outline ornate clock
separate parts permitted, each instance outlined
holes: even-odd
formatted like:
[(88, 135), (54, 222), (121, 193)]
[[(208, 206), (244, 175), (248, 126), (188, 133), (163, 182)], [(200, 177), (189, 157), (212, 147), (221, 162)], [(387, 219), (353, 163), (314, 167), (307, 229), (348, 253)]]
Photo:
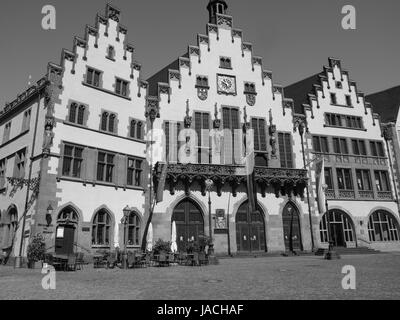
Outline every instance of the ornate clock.
[(233, 76), (217, 74), (217, 85), (218, 93), (220, 94), (235, 95), (237, 94), (236, 85), (236, 78)]

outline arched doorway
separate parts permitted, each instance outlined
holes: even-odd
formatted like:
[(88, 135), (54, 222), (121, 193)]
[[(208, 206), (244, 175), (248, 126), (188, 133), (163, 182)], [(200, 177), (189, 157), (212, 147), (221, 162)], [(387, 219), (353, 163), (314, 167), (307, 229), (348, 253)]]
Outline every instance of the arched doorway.
[(204, 220), (202, 212), (198, 205), (193, 201), (189, 199), (185, 199), (178, 204), (175, 208), (173, 212), (171, 223), (175, 221), (176, 223), (177, 241), (178, 251), (186, 251), (187, 246), (190, 241), (194, 241), (197, 246), (199, 245), (199, 236), (204, 235)]
[(297, 208), (293, 203), (289, 202), (285, 207), (282, 214), (284, 235), (285, 247), (287, 251), (302, 250), (302, 244), (300, 222), (300, 216), (299, 212)]
[(245, 201), (239, 208), (236, 215), (236, 229), (237, 251), (240, 252), (266, 252), (265, 227), (264, 218), (262, 213), (262, 209), (258, 206), (257, 209), (259, 211), (250, 214), (249, 210), (248, 201)]
[(17, 208), (13, 205), (7, 210), (8, 211), (3, 213), (3, 216), (1, 221), (2, 225), (2, 238), (1, 247), (5, 252), (9, 252), (12, 248), (15, 235), (18, 225), (18, 213)]
[[(341, 210), (335, 209), (329, 211), (328, 215), (326, 213), (322, 218), (320, 224), (320, 234), (322, 243), (329, 243), (329, 235), (328, 231), (330, 230), (331, 239), (335, 247), (355, 247), (356, 245), (354, 226), (350, 216)], [(329, 224), (328, 221), (328, 217), (329, 215)]]
[(55, 251), (57, 254), (68, 255), (74, 253), (76, 231), (78, 224), (79, 220), (77, 212), (72, 207), (68, 206), (61, 211), (58, 216), (57, 223), (56, 237), (55, 244)]

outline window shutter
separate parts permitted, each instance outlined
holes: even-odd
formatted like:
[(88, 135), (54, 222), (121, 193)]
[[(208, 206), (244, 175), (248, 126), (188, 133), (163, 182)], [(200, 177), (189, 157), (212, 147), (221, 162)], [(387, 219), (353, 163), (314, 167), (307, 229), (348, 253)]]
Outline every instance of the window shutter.
[(127, 164), (126, 166), (127, 157), (124, 155), (118, 154), (116, 157), (116, 175), (116, 184), (121, 187), (126, 187), (127, 175)]
[(92, 149), (88, 148), (87, 152), (86, 165), (86, 179), (88, 182), (95, 183), (96, 179), (97, 160), (97, 156), (98, 152), (96, 149)]

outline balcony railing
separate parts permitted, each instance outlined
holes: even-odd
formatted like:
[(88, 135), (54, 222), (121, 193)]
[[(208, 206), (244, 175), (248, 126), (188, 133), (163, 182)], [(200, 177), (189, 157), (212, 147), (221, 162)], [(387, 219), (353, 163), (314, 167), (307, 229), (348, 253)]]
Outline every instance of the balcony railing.
[(392, 192), (388, 191), (378, 191), (378, 199), (383, 200), (392, 200), (393, 198)]
[(367, 200), (393, 200), (392, 192), (388, 191), (380, 191), (376, 193), (374, 191), (362, 190), (358, 190), (357, 192), (353, 190), (326, 190), (326, 198), (329, 200), (360, 200), (358, 201)]
[(314, 152), (315, 155), (322, 156), (324, 157), (325, 162), (333, 162), (343, 164), (359, 164), (366, 165), (383, 166), (387, 167), (388, 165), (388, 158), (386, 157), (378, 157), (362, 155), (339, 154), (329, 153), (318, 153)]
[[(223, 185), (229, 184), (232, 188), (233, 195), (236, 195), (236, 188), (242, 184), (246, 184), (247, 178), (247, 174), (244, 166), (232, 165), (198, 164), (168, 164), (166, 172), (166, 179), (170, 187), (170, 191), (173, 195), (175, 188), (179, 181), (184, 183), (186, 191), (188, 192), (192, 184), (196, 181), (201, 185), (203, 195), (205, 192), (205, 181), (209, 179), (213, 180), (220, 196)], [(261, 192), (264, 196), (267, 188), (271, 186), (275, 189), (276, 195), (293, 192), (293, 194), (302, 196), (308, 180), (307, 170), (281, 168), (273, 168), (255, 167), (254, 171), (256, 183), (260, 186)], [(166, 164), (162, 163), (157, 163), (154, 178), (156, 184), (160, 180)]]

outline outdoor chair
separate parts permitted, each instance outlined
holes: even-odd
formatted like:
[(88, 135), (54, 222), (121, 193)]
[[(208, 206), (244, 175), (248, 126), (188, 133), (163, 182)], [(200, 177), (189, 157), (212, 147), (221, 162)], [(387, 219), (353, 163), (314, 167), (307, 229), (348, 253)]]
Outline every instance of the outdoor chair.
[(205, 252), (200, 252), (198, 258), (199, 260), (199, 264), (200, 266), (204, 265), (208, 265), (209, 262)]
[(80, 252), (78, 253), (76, 253), (76, 265), (79, 270), (83, 270), (84, 260), (84, 253)]
[(127, 262), (128, 268), (134, 268), (136, 264), (136, 258), (133, 252), (128, 252), (127, 257)]
[(168, 256), (168, 261), (169, 265), (174, 264), (175, 262), (175, 255), (173, 253), (169, 253)]
[(192, 266), (199, 266), (199, 254), (198, 252), (194, 252), (193, 255), (193, 257), (191, 263)]
[(114, 269), (116, 265), (116, 260), (114, 255), (112, 254), (110, 254), (107, 258), (107, 269)]
[(150, 267), (151, 265), (151, 256), (148, 254), (146, 254), (142, 259), (143, 263), (144, 261), (145, 267)]
[(68, 260), (65, 266), (65, 271), (76, 271), (76, 256), (74, 255), (69, 255), (68, 258)]
[(183, 253), (184, 252), (179, 252), (179, 254), (177, 258), (177, 261), (179, 265), (186, 265), (187, 263), (187, 254)]
[(158, 266), (161, 267), (168, 266), (168, 259), (166, 254), (164, 253), (160, 253), (158, 259)]

